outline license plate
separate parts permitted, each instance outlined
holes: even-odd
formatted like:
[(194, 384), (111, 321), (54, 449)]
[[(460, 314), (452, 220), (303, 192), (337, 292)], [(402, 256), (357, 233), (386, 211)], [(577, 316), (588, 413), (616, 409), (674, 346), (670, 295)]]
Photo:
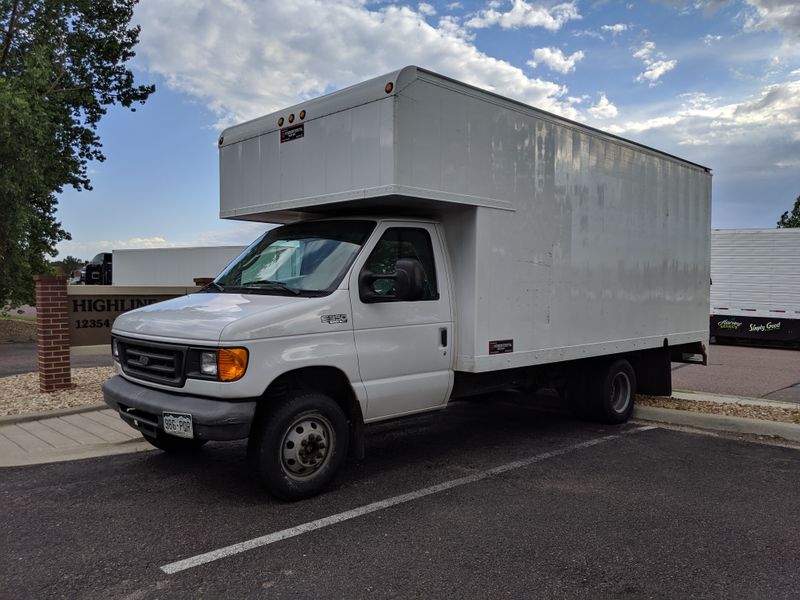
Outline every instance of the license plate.
[(167, 433), (179, 437), (192, 439), (194, 437), (193, 432), (192, 418), (191, 414), (182, 413), (162, 412), (163, 429)]

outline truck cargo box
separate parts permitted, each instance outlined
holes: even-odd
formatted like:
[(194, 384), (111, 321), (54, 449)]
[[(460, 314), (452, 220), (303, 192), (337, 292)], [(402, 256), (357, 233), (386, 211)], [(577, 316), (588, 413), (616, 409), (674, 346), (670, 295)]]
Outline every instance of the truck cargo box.
[(548, 363), (708, 340), (711, 174), (707, 168), (415, 67), (408, 68), (225, 130), (220, 138), (221, 217), (279, 223), (316, 215), (376, 214), (431, 218), (440, 222), (446, 236), (455, 288), (456, 370), (476, 372)]
[(711, 235), (711, 333), (718, 341), (737, 340), (755, 343), (800, 345), (800, 229), (760, 229), (714, 230)]

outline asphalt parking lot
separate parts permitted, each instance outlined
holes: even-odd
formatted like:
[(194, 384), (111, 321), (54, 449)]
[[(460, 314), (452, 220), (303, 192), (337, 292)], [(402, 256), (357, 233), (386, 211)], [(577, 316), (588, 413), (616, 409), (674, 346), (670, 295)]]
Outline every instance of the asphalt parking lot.
[(708, 366), (673, 363), (673, 388), (694, 391), (800, 403), (800, 348), (792, 349), (721, 345), (713, 344), (708, 349)]
[(535, 410), (520, 395), (502, 394), (492, 401), (455, 404), (446, 411), (373, 427), (368, 435), (369, 455), (363, 462), (350, 462), (327, 495), (290, 505), (270, 499), (246, 472), (243, 443), (209, 445), (196, 457), (177, 458), (154, 452), (40, 466), (3, 469), (0, 484), (4, 518), (0, 524), (2, 598), (386, 598), (611, 597), (644, 598), (709, 597), (796, 598), (800, 583), (800, 535), (795, 523), (800, 507), (800, 449), (631, 424), (619, 427), (596, 426)]

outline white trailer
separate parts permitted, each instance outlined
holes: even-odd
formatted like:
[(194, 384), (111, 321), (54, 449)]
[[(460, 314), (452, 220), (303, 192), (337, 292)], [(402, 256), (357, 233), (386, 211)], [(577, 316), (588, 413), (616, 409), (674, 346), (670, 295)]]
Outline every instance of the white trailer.
[(705, 361), (709, 298), (710, 173), (707, 168), (421, 69), (408, 68), (225, 130), (220, 139), (221, 217), (288, 224), (259, 238), (217, 278), (207, 292), (128, 312), (115, 321), (113, 346), (120, 374), (104, 386), (106, 401), (159, 448), (188, 450), (210, 440), (249, 438), (249, 454), (258, 475), (278, 497), (293, 499), (316, 494), (330, 482), (348, 449), (364, 454), (364, 424), (446, 407), (450, 400), (494, 389), (545, 384), (557, 387), (582, 415), (617, 424), (630, 416), (636, 392), (670, 394), (670, 360)]
[(738, 229), (734, 230), (713, 230), (711, 237), (711, 333), (719, 343), (732, 341), (757, 344), (800, 345), (800, 229)]
[(246, 246), (209, 246), (207, 247), (187, 247), (132, 249), (113, 249), (113, 284), (123, 286), (193, 286), (195, 278), (214, 278), (244, 250)]

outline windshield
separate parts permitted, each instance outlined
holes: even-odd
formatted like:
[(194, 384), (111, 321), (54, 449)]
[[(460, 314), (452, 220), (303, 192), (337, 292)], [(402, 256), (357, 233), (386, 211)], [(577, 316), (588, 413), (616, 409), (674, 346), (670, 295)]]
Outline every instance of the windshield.
[(215, 279), (209, 291), (222, 291), (256, 293), (307, 295), (324, 295), (333, 291), (338, 285), (374, 227), (374, 221), (326, 221), (299, 223), (276, 228), (266, 233), (252, 244)]

